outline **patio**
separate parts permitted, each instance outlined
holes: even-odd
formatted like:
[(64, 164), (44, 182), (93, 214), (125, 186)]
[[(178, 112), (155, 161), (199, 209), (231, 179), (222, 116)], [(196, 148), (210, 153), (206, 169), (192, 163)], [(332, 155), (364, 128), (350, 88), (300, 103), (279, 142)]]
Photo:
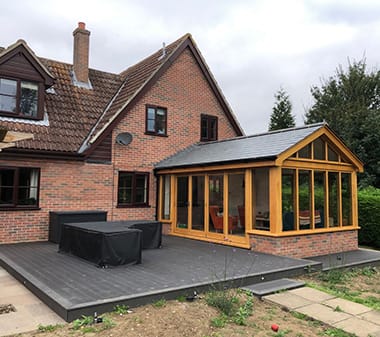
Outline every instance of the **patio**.
[(200, 292), (208, 289), (212, 284), (219, 283), (225, 286), (240, 286), (287, 277), (294, 277), (312, 269), (321, 269), (321, 263), (309, 260), (296, 259), (253, 252), (253, 251), (176, 237), (164, 236), (162, 249), (143, 250), (142, 265), (128, 265), (105, 269), (99, 268), (84, 260), (69, 255), (58, 253), (58, 245), (49, 242), (0, 245), (0, 264), (66, 321), (71, 321), (83, 315), (91, 315), (112, 310), (116, 304), (125, 304), (131, 307), (148, 303), (163, 298), (169, 299), (191, 294), (195, 291)]

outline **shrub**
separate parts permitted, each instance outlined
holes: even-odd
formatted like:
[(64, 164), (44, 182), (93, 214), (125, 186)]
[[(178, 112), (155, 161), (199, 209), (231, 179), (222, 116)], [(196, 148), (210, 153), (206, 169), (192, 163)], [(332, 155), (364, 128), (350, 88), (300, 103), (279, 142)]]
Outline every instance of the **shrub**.
[(359, 222), (359, 226), (362, 228), (359, 231), (359, 244), (380, 248), (380, 190), (373, 187), (369, 187), (358, 191), (358, 196)]

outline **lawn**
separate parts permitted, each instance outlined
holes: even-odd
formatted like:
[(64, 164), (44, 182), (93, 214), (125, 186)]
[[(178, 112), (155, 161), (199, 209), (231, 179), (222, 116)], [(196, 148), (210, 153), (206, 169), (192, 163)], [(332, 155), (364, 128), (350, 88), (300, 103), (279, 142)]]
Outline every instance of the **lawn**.
[[(124, 306), (119, 306), (115, 308), (114, 312), (102, 315), (100, 323), (93, 323), (93, 317), (87, 317), (62, 326), (40, 326), (39, 331), (20, 335), (25, 337), (36, 336), (44, 337), (61, 336), (131, 337), (160, 336), (219, 337), (247, 336), (252, 337), (269, 337), (273, 336), (304, 337), (330, 336), (341, 337), (350, 337), (354, 336), (341, 331), (334, 329), (320, 322), (309, 319), (303, 315), (295, 312), (290, 312), (238, 290), (220, 291), (216, 289), (206, 294), (202, 294), (191, 301), (183, 297), (170, 301), (160, 300), (154, 303), (129, 310)], [(345, 271), (334, 270), (327, 273), (316, 273), (302, 278), (311, 286), (321, 289), (380, 310), (380, 273), (375, 267)], [(279, 327), (277, 333), (271, 329), (273, 323)]]

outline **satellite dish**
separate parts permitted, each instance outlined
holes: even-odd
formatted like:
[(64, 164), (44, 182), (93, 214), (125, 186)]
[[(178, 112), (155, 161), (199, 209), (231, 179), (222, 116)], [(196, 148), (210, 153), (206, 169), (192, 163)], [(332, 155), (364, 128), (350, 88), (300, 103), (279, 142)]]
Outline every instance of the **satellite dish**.
[(121, 133), (117, 135), (116, 139), (116, 143), (122, 145), (127, 145), (131, 143), (133, 138), (132, 134), (127, 132), (123, 133)]

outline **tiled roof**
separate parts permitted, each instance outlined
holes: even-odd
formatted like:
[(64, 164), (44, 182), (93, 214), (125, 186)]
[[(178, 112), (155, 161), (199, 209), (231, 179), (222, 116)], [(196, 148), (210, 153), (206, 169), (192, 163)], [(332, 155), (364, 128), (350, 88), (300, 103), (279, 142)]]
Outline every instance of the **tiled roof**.
[[(0, 125), (10, 130), (33, 133), (35, 139), (16, 143), (16, 147), (20, 149), (78, 154), (88, 150), (88, 146), (96, 141), (111, 125), (134, 99), (154, 82), (155, 78), (160, 75), (160, 70), (169, 65), (181, 49), (189, 45), (197, 49), (189, 33), (165, 47), (165, 54), (162, 48), (147, 58), (119, 74), (114, 74), (90, 69), (89, 74), (92, 90), (75, 86), (72, 81), (71, 74), (73, 66), (69, 64), (41, 58), (37, 58), (55, 79), (52, 92), (47, 91), (45, 102), (45, 115), (43, 121), (31, 121), (0, 117)], [(236, 128), (238, 135), (243, 133), (232, 111), (227, 107), (226, 112), (232, 124)], [(0, 48), (0, 53), (6, 49)], [(223, 96), (222, 100), (227, 105)], [(208, 68), (204, 71), (209, 72)]]
[(300, 127), (275, 131), (249, 136), (236, 138), (220, 141), (196, 144), (162, 161), (155, 166), (157, 169), (172, 168), (201, 165), (211, 165), (220, 163), (262, 160), (269, 158), (275, 158), (307, 137), (325, 126), (325, 123), (319, 123)]
[(40, 125), (34, 121), (27, 122), (27, 121), (20, 122), (16, 119), (0, 118), (0, 126), (3, 126), (10, 130), (33, 133), (35, 139), (16, 143), (18, 148), (48, 151), (71, 152), (77, 152), (80, 146), (87, 135), (122, 82), (122, 76), (90, 69), (89, 75), (93, 90), (84, 89), (73, 85), (70, 74), (72, 70), (72, 65), (47, 59), (40, 58), (41, 63), (47, 68), (56, 79), (53, 87), (55, 93), (45, 93), (45, 108), (48, 125)]
[(116, 118), (121, 111), (130, 101), (132, 97), (134, 97), (143, 86), (160, 67), (170, 55), (190, 34), (187, 34), (169, 45), (165, 47), (165, 55), (164, 57), (162, 48), (155, 53), (133, 66), (120, 73), (125, 79), (121, 88), (115, 96), (107, 109), (100, 119), (92, 132), (92, 136), (97, 137), (100, 132), (115, 118)]

